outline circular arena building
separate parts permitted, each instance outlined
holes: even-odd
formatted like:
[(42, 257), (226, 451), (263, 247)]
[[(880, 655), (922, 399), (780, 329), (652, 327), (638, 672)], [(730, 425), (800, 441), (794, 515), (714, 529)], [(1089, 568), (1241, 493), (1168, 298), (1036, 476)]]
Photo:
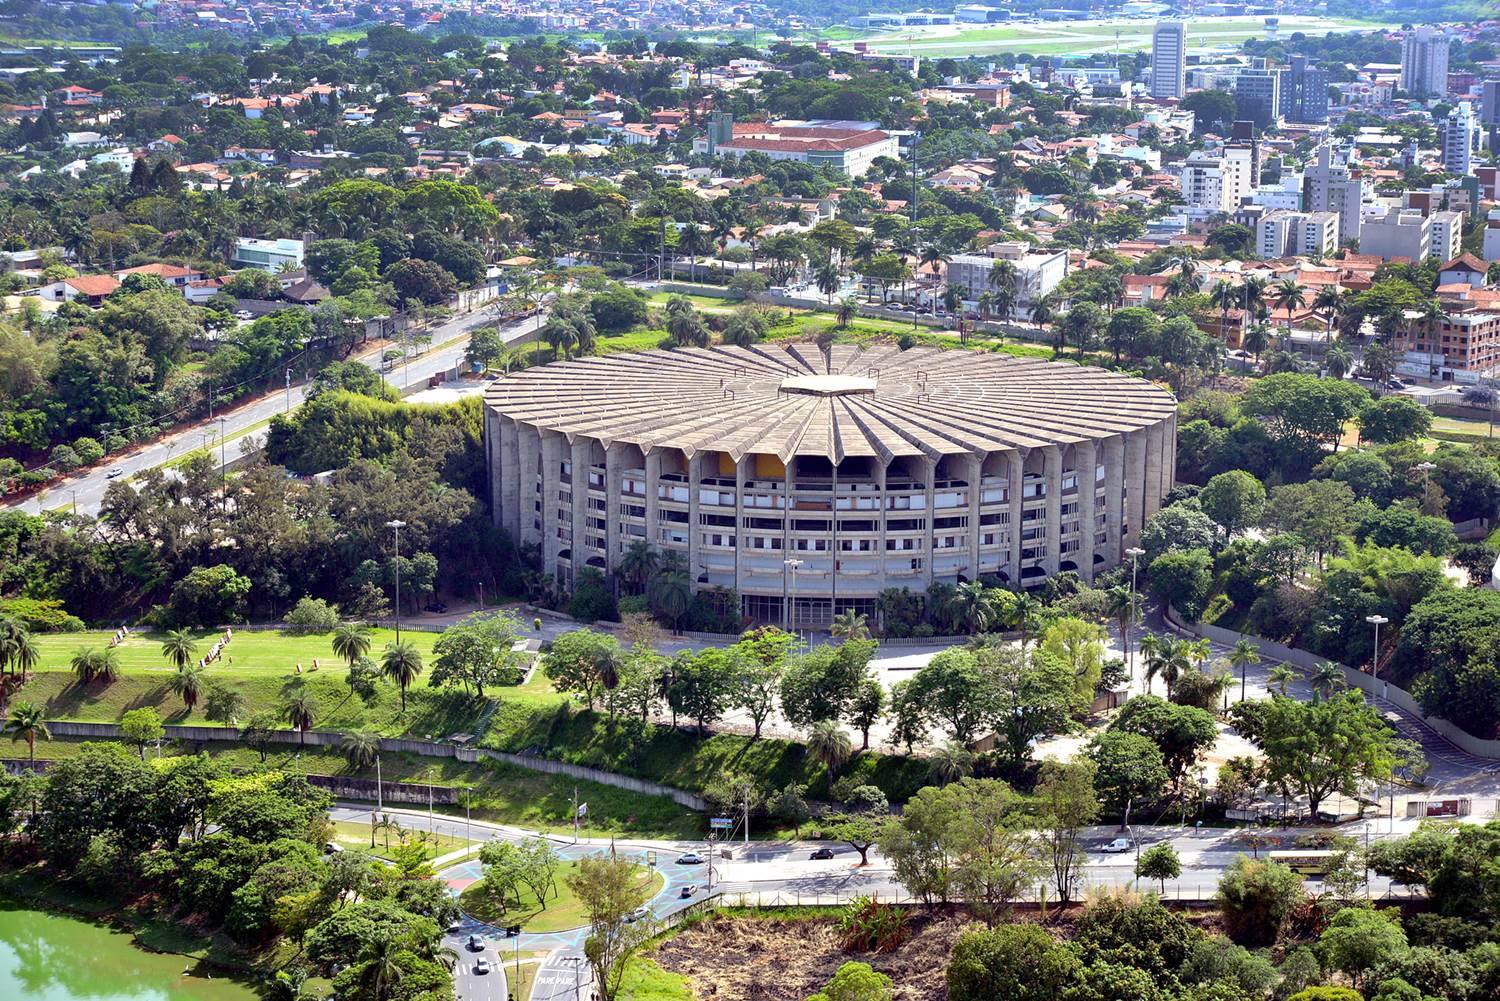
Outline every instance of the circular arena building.
[(847, 608), (874, 616), (877, 596), (886, 588), (924, 589), (933, 582), (956, 584), (986, 576), (1028, 587), (1059, 571), (1076, 570), (1086, 578), (1119, 562), (1173, 483), (1176, 400), (1152, 384), (1097, 368), (959, 350), (911, 349), (793, 343), (620, 354), (552, 363), (499, 378), (486, 391), (485, 441), (495, 519), (512, 537), (541, 551), (543, 569), (567, 585), (584, 565), (612, 575), (626, 550), (639, 539), (682, 556), (696, 585), (735, 588), (745, 615), (757, 621), (819, 626)]

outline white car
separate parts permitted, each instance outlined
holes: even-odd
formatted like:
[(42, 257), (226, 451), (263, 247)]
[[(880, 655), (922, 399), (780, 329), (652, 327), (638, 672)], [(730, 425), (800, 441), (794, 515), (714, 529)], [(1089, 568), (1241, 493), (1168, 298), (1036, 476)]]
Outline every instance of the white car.
[(236, 319), (243, 321), (248, 321), (253, 319), (254, 315), (251, 311), (245, 310), (239, 310), (234, 315)]
[(491, 972), (491, 967), (487, 959), (481, 958), (476, 961), (473, 972), (477, 975), (484, 975)]
[(106, 474), (107, 478), (112, 479), (116, 478), (122, 475), (124, 471), (122, 467), (117, 466), (110, 469)]
[(1129, 838), (1116, 838), (1100, 849), (1104, 853), (1125, 853), (1130, 851), (1134, 848), (1134, 844)]

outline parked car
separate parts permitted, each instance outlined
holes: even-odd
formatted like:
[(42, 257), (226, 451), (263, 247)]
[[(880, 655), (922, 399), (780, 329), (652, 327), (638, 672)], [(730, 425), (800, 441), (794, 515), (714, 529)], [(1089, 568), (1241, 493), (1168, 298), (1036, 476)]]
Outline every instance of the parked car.
[(689, 852), (684, 854), (677, 859), (677, 864), (684, 865), (696, 865), (704, 863), (704, 859), (695, 852)]
[(238, 310), (234, 315), (236, 319), (243, 321), (248, 321), (254, 319), (254, 314), (248, 310)]
[(648, 919), (650, 915), (649, 909), (645, 907), (640, 907), (629, 913), (626, 917), (627, 923), (633, 923), (642, 920)]
[(1134, 848), (1134, 844), (1129, 838), (1116, 838), (1100, 849), (1104, 853), (1125, 853), (1130, 851)]
[(482, 940), (478, 935), (472, 934), (468, 937), (467, 944), (468, 951), (480, 952), (485, 948)]
[(323, 849), (325, 855), (330, 855), (340, 853), (344, 851), (343, 847), (333, 842), (326, 842)]
[(481, 958), (476, 961), (473, 972), (477, 975), (485, 975), (491, 972), (491, 967), (487, 959)]
[(426, 606), (426, 611), (439, 614), (445, 613), (448, 609), (448, 606), (442, 602), (434, 602)]
[(812, 851), (810, 858), (813, 860), (829, 860), (834, 858), (835, 854), (831, 848), (823, 847)]
[(682, 887), (680, 894), (680, 897), (685, 899), (690, 898), (695, 894), (696, 888), (694, 885), (690, 884)]

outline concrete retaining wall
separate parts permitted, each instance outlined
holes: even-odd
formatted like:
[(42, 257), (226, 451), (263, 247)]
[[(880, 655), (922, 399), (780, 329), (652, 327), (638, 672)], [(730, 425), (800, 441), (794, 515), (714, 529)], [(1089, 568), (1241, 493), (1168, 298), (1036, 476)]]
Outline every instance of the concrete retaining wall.
[(1167, 620), (1173, 627), (1230, 647), (1241, 640), (1247, 640), (1259, 649), (1263, 657), (1283, 661), (1310, 673), (1325, 663), (1334, 663), (1341, 669), (1349, 686), (1386, 700), (1418, 719), (1462, 750), (1477, 757), (1500, 760), (1500, 740), (1484, 739), (1472, 735), (1445, 719), (1426, 715), (1415, 698), (1406, 690), (1343, 664), (1323, 658), (1302, 649), (1291, 647), (1255, 636), (1203, 623), (1187, 624), (1175, 609), (1168, 609)]

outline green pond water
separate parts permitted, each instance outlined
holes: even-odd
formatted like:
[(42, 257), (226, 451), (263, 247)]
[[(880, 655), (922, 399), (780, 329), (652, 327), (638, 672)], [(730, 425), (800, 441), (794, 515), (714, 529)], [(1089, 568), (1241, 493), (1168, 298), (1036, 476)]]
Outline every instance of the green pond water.
[(134, 945), (131, 935), (81, 919), (33, 909), (0, 896), (0, 999), (7, 1001), (254, 1001), (258, 996), (252, 989), (201, 966), (196, 960), (176, 954), (148, 952)]

